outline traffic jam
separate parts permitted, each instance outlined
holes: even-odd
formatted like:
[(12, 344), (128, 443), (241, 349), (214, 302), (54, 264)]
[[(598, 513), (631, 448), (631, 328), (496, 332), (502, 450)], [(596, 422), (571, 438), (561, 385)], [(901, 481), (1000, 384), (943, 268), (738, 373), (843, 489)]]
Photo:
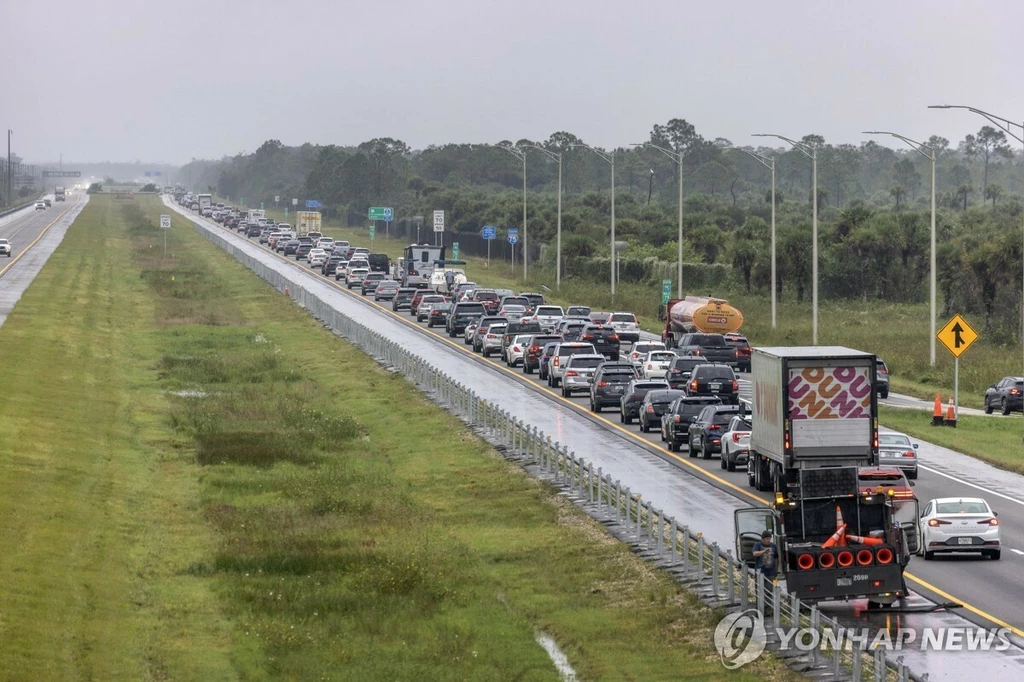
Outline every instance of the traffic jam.
[[(296, 227), (217, 204), (210, 207), (210, 218), (373, 304), (519, 378), (605, 421), (608, 428), (659, 449), (662, 457), (702, 469), (713, 478), (764, 502), (735, 515), (736, 552), (752, 565), (758, 562), (753, 549), (766, 533), (780, 537), (779, 564), (790, 591), (809, 599), (866, 599), (884, 607), (907, 595), (903, 572), (913, 554), (928, 560), (951, 554), (1000, 559), (1001, 545), (998, 515), (982, 496), (917, 499), (914, 488), (919, 475), (918, 443), (905, 434), (877, 428), (878, 400), (889, 397), (889, 371), (881, 357), (838, 347), (753, 348), (740, 330), (744, 317), (725, 300), (694, 296), (670, 300), (664, 311), (665, 328), (660, 337), (644, 331), (631, 311), (597, 311), (582, 303), (565, 307), (548, 302), (542, 293), (494, 288), (467, 279), (462, 261), (446, 259), (445, 246), (410, 244), (399, 259), (321, 234), (319, 217), (299, 217)], [(870, 579), (854, 584), (848, 575), (854, 568)], [(189, 207), (189, 196), (178, 201)]]

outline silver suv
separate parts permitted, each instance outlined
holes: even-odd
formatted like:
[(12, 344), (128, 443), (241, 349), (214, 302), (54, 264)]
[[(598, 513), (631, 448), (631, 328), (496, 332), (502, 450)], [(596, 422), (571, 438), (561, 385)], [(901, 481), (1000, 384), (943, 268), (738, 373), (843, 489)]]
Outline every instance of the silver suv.
[(555, 388), (560, 386), (570, 356), (580, 354), (595, 355), (596, 351), (595, 347), (589, 343), (575, 342), (565, 342), (557, 345), (551, 358), (548, 370), (548, 386)]
[(575, 392), (589, 392), (597, 366), (605, 361), (604, 356), (599, 354), (575, 354), (570, 356), (565, 364), (562, 380), (562, 397), (570, 397)]

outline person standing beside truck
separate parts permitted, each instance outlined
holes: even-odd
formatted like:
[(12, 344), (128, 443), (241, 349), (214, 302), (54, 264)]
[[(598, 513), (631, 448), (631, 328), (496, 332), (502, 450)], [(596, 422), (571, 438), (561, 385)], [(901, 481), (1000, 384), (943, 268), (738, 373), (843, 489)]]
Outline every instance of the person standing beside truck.
[(778, 572), (778, 549), (773, 540), (773, 533), (769, 530), (765, 530), (761, 536), (761, 540), (754, 544), (752, 553), (756, 560), (755, 567), (764, 575), (766, 579), (775, 580)]

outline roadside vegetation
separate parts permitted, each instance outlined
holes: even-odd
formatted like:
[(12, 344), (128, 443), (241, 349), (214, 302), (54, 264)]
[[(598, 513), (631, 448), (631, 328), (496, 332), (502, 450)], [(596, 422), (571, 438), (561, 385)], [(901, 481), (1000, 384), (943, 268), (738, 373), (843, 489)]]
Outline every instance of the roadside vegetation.
[(796, 675), (770, 657), (733, 674), (724, 670), (710, 643), (717, 616), (666, 576), (645, 564), (575, 508), (507, 462), (454, 419), (331, 333), (175, 217), (165, 258), (156, 216), (166, 210), (151, 196), (124, 205), (98, 194), (93, 199), (0, 332), (7, 370), (0, 378), (0, 468), (0, 576), (6, 595), (0, 603), (0, 677), (15, 679), (145, 679), (558, 680), (556, 669), (534, 637), (541, 631), (557, 641), (583, 679), (796, 679)]

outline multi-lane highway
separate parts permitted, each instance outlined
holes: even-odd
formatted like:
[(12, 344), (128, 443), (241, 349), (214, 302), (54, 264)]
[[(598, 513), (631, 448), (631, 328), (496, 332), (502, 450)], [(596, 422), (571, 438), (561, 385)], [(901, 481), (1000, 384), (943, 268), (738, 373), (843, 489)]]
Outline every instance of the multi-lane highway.
[(21, 296), (63, 238), (65, 232), (87, 201), (87, 197), (80, 194), (71, 194), (66, 202), (54, 202), (51, 207), (44, 210), (36, 210), (32, 206), (0, 219), (0, 238), (7, 238), (11, 243), (12, 250), (10, 258), (0, 258), (0, 326), (4, 322)]
[[(1002, 471), (964, 456), (922, 442), (920, 451), (923, 470), (915, 488), (921, 500), (944, 496), (985, 496), (1000, 514), (1004, 545), (1001, 561), (971, 558), (928, 561), (918, 558), (912, 562), (908, 576), (911, 590), (918, 594), (905, 605), (910, 612), (889, 611), (882, 615), (859, 614), (862, 605), (827, 605), (823, 608), (883, 625), (899, 623), (912, 628), (963, 623), (954, 613), (983, 624), (1010, 627), (1018, 637), (1024, 638), (1024, 605), (1014, 598), (1024, 587), (1024, 496), (1024, 477)], [(604, 437), (590, 438), (587, 451), (577, 446), (577, 453), (591, 459), (598, 457), (615, 458), (615, 451), (621, 450), (624, 458), (640, 449), (655, 453), (671, 466), (662, 470), (664, 475), (677, 479), (683, 471), (712, 486), (718, 493), (705, 495), (681, 479), (671, 485), (682, 495), (693, 495), (694, 500), (672, 500), (693, 511), (693, 501), (698, 499), (716, 507), (696, 517), (718, 530), (731, 523), (727, 509), (748, 505), (763, 505), (769, 498), (747, 486), (745, 473), (722, 471), (718, 459), (705, 460), (667, 451), (657, 433), (641, 434), (637, 427), (620, 424), (616, 412), (591, 413), (584, 397), (566, 398), (531, 376), (506, 367), (499, 359), (484, 359), (474, 355), (472, 365), (485, 365), (496, 378), (487, 380), (492, 387), (502, 380), (510, 395), (520, 396), (524, 386), (562, 414), (573, 413), (575, 423), (588, 422), (587, 432), (598, 426)], [(340, 291), (344, 298), (360, 299), (357, 306), (373, 306), (382, 317), (393, 318), (433, 340), (433, 347), (417, 341), (417, 346), (436, 356), (473, 355), (460, 339), (449, 339), (441, 330), (427, 329), (405, 313), (393, 313), (388, 305), (376, 305), (302, 265), (304, 270), (326, 286)], [(973, 664), (965, 660), (948, 660), (934, 668), (935, 662), (920, 661), (933, 672), (933, 678), (960, 679)], [(964, 607), (946, 616), (911, 612), (947, 602), (962, 603)], [(651, 478), (635, 482), (635, 489), (646, 490)], [(723, 506), (720, 493), (731, 495), (733, 503)], [(283, 260), (280, 256), (264, 248), (267, 259)], [(231, 234), (216, 224), (203, 221), (210, 228)], [(523, 410), (535, 411), (536, 405), (524, 405)], [(1016, 662), (1011, 670), (1021, 672)], [(198, 221), (195, 215), (180, 211)], [(245, 240), (254, 249), (260, 247)]]

